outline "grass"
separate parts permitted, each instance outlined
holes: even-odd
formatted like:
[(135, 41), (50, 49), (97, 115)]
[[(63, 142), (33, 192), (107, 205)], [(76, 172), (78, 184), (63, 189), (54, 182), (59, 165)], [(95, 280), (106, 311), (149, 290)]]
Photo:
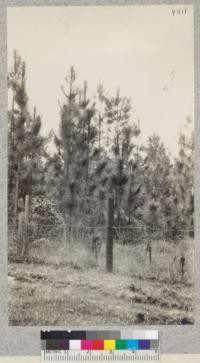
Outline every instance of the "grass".
[[(112, 274), (105, 273), (105, 245), (103, 245), (97, 263), (91, 253), (87, 243), (74, 243), (70, 246), (66, 246), (63, 242), (43, 240), (33, 243), (29, 252), (29, 260), (22, 262), (17, 261), (12, 248), (9, 256), (8, 275), (10, 292), (9, 297), (9, 313), (10, 325), (78, 325), (149, 324), (178, 324), (193, 323), (193, 268), (194, 264), (193, 257), (194, 244), (192, 240), (180, 241), (176, 244), (163, 241), (155, 241), (152, 245), (152, 262), (150, 266), (146, 252), (146, 244), (140, 244), (132, 246), (115, 243), (114, 248), (114, 269)], [(184, 275), (182, 276), (179, 262), (183, 250), (186, 262)]]

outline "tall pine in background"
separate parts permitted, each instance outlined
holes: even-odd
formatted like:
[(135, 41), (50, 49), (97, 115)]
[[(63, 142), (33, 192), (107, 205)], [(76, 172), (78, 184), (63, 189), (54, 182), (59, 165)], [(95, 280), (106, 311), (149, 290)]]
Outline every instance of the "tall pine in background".
[(134, 123), (130, 122), (131, 100), (126, 97), (122, 97), (118, 88), (115, 97), (110, 97), (106, 95), (102, 85), (98, 86), (98, 93), (100, 101), (104, 104), (103, 120), (106, 122), (104, 132), (105, 147), (108, 158), (110, 158), (111, 170), (111, 175), (110, 179), (114, 192), (115, 207), (116, 213), (116, 225), (119, 227), (123, 222), (125, 211), (125, 206), (123, 206), (123, 199), (127, 191), (128, 185), (130, 190), (130, 183), (128, 183), (130, 176), (131, 169), (130, 166), (130, 160), (133, 156), (132, 152), (136, 145), (133, 138), (137, 138), (140, 133), (139, 127)]
[(14, 55), (14, 63), (12, 68), (8, 75), (8, 82), (9, 98), (11, 105), (10, 109), (8, 111), (8, 157), (9, 161), (8, 166), (8, 198), (9, 212), (12, 212), (14, 219), (14, 224), (16, 224), (18, 209), (19, 199), (25, 199), (25, 195), (27, 194), (31, 195), (37, 191), (39, 192), (38, 185), (42, 186), (43, 163), (41, 158), (46, 155), (45, 148), (45, 141), (47, 140), (40, 135), (41, 123), (41, 119), (34, 108), (33, 116), (31, 115), (28, 109), (28, 98), (26, 90), (26, 64), (15, 50)]
[(179, 152), (178, 156), (175, 160), (174, 171), (174, 186), (173, 191), (174, 201), (176, 208), (176, 213), (174, 216), (175, 225), (174, 228), (179, 230), (179, 235), (183, 234), (186, 229), (192, 237), (193, 233), (194, 225), (194, 188), (193, 184), (194, 182), (193, 178), (194, 168), (194, 134), (191, 130), (191, 119), (187, 118), (184, 128), (180, 133), (179, 140)]
[(165, 225), (167, 221), (166, 205), (169, 197), (171, 193), (171, 162), (164, 145), (161, 141), (159, 135), (154, 134), (148, 138), (148, 146), (144, 148), (146, 154), (145, 163), (144, 181), (146, 194), (146, 200), (144, 212), (144, 219), (148, 227), (153, 231), (157, 229), (162, 229), (166, 227)]
[(85, 81), (82, 89), (78, 88), (75, 83), (76, 79), (76, 75), (73, 67), (71, 67), (69, 75), (65, 78), (67, 87), (62, 87), (62, 91), (64, 95), (64, 101), (60, 111), (61, 119), (59, 136), (55, 135), (55, 142), (57, 149), (57, 155), (53, 156), (58, 162), (58, 166), (54, 165), (52, 158), (51, 161), (51, 172), (56, 171), (56, 168), (60, 167), (60, 184), (58, 187), (64, 206), (65, 220), (69, 222), (69, 230), (73, 220), (83, 221), (90, 213), (90, 189), (92, 169), (94, 168), (93, 161), (95, 157), (95, 146), (97, 131), (93, 121), (95, 113), (95, 103), (91, 104), (87, 96), (87, 84)]

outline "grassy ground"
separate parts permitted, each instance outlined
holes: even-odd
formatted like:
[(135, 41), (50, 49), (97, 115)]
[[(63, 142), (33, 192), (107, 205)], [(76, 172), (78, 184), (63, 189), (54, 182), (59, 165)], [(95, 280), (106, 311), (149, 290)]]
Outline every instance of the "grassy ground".
[[(193, 323), (193, 241), (181, 241), (177, 244), (160, 241), (155, 241), (152, 247), (152, 264), (150, 265), (146, 254), (145, 245), (127, 246), (115, 244), (114, 249), (114, 270), (112, 274), (105, 273), (105, 246), (103, 245), (97, 265), (87, 247), (76, 243), (71, 250), (58, 241), (51, 242), (47, 241), (33, 244), (30, 251), (30, 258), (24, 262), (18, 262), (12, 253), (9, 257), (8, 272), (9, 290), (9, 309), (10, 325), (86, 325), (163, 324), (178, 324)], [(185, 276), (181, 276), (179, 260), (183, 249), (186, 261)]]

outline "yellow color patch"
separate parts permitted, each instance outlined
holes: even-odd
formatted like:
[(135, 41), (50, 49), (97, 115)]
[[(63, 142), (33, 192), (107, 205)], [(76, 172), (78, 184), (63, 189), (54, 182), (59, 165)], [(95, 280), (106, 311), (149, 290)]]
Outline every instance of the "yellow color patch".
[(115, 350), (115, 340), (104, 340), (104, 350)]

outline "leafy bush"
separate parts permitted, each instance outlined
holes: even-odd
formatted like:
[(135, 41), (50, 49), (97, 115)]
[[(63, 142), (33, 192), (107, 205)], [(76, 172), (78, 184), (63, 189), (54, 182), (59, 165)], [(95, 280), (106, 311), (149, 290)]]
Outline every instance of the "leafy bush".
[(29, 236), (31, 240), (43, 238), (49, 238), (54, 237), (60, 235), (63, 231), (63, 219), (62, 215), (59, 211), (57, 205), (44, 196), (37, 196), (33, 198), (32, 197), (31, 210), (29, 226)]

